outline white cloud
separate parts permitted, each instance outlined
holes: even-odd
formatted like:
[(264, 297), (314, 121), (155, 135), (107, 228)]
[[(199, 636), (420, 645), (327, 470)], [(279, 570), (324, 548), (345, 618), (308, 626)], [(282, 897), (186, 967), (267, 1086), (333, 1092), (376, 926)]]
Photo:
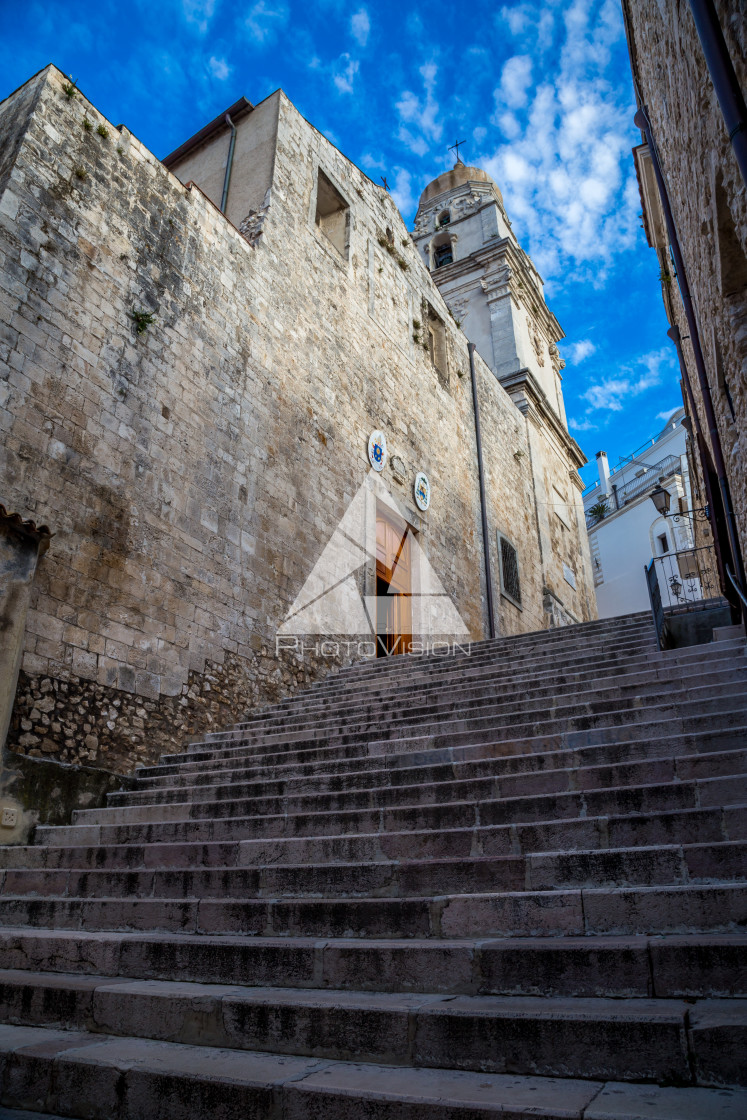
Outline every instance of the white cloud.
[(577, 431), (582, 432), (597, 430), (597, 425), (587, 418), (582, 420), (578, 420), (571, 418), (569, 421), (569, 427)]
[(603, 379), (589, 386), (579, 397), (589, 405), (586, 414), (587, 419), (595, 411), (621, 412), (629, 401), (661, 383), (665, 373), (674, 373), (674, 364), (671, 352), (668, 348), (644, 354), (636, 361), (635, 366), (623, 366), (617, 375)]
[(362, 47), (365, 47), (367, 42), (370, 31), (370, 18), (366, 8), (362, 8), (351, 17), (351, 31), (353, 36)]
[(395, 106), (401, 122), (398, 137), (415, 155), (424, 156), (429, 149), (431, 143), (439, 141), (442, 137), (443, 127), (438, 119), (439, 105), (434, 95), (438, 70), (437, 65), (431, 61), (420, 67), (419, 72), (423, 81), (424, 97), (421, 97), (409, 90), (404, 90)]
[(211, 19), (214, 13), (215, 7), (215, 0), (182, 0), (182, 8), (186, 21), (195, 27), (199, 33), (204, 35), (207, 31)]
[(596, 351), (596, 346), (588, 339), (583, 339), (576, 343), (570, 345), (567, 349), (569, 358), (572, 363), (577, 364), (582, 362)]
[(278, 34), (288, 24), (289, 14), (288, 5), (282, 0), (273, 4), (265, 0), (258, 0), (252, 5), (244, 22), (245, 27), (252, 39), (261, 45), (272, 43)]
[(395, 175), (394, 184), (391, 188), (391, 196), (401, 212), (405, 213), (415, 206), (417, 197), (413, 190), (411, 173), (403, 168), (395, 168)]
[(526, 105), (528, 98), (528, 91), (532, 77), (532, 59), (527, 55), (520, 55), (511, 57), (505, 64), (502, 71), (500, 85), (494, 94), (497, 104), (505, 104), (512, 108), (518, 108)]
[(346, 53), (340, 56), (338, 63), (342, 68), (333, 77), (334, 84), (340, 93), (352, 93), (354, 80), (359, 68), (359, 61), (351, 59), (349, 54)]
[[(509, 215), (516, 220), (515, 230), (545, 278), (563, 275), (564, 280), (582, 280), (601, 288), (606, 278), (606, 270), (618, 252), (634, 245), (639, 204), (630, 154), (630, 97), (616, 70), (616, 58), (624, 48), (624, 32), (615, 0), (603, 0), (599, 7), (588, 0), (527, 0), (501, 11), (497, 22), (513, 39), (514, 53), (504, 65), (494, 96), (496, 107), (492, 122), (503, 135), (490, 157), (480, 162), (503, 190)], [(532, 86), (532, 72), (541, 76), (538, 85)]]
[(211, 57), (209, 61), (208, 66), (211, 72), (216, 79), (223, 81), (227, 79), (231, 73), (232, 69), (224, 58)]
[(674, 414), (682, 408), (682, 404), (656, 414), (656, 418), (666, 424), (671, 419)]

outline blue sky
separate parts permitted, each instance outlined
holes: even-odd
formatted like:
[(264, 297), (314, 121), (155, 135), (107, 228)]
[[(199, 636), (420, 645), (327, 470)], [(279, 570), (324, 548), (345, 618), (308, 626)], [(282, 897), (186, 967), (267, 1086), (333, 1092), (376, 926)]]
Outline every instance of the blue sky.
[(618, 0), (522, 0), (500, 3), (481, 0), (460, 7), (438, 0), (420, 3), (271, 0), (105, 0), (0, 1), (0, 97), (7, 94), (50, 61), (74, 77), (85, 95), (114, 123), (123, 122), (161, 158), (242, 95), (257, 103), (280, 85), (303, 114), (376, 181), (384, 174), (409, 226), (422, 188), (454, 161), (448, 145), (464, 138), (463, 159), (489, 171), (500, 186), (516, 233), (545, 279), (547, 300), (568, 337), (559, 347), (567, 362), (564, 386), (570, 429), (593, 463), (582, 472), (587, 482), (595, 476), (594, 453), (604, 447), (612, 464), (656, 433), (681, 401), (674, 352), (667, 338), (655, 253), (646, 246), (630, 148), (640, 140), (632, 121), (635, 106)]

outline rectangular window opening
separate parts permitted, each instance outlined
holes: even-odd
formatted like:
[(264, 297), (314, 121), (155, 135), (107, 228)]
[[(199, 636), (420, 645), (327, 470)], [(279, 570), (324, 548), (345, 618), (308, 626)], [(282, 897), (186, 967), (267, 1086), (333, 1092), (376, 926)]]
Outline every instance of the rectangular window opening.
[(669, 547), (667, 535), (665, 533), (658, 536), (658, 539), (660, 554), (664, 554), (669, 551)]
[(445, 325), (430, 304), (425, 305), (426, 340), (432, 363), (443, 385), (448, 386), (448, 372)]
[(500, 565), (500, 577), (501, 593), (517, 606), (521, 608), (521, 595), (519, 575), (518, 555), (517, 550), (513, 544), (499, 532), (498, 537)]
[(347, 259), (349, 240), (349, 205), (323, 171), (319, 169), (318, 173), (315, 220), (316, 224), (343, 258)]

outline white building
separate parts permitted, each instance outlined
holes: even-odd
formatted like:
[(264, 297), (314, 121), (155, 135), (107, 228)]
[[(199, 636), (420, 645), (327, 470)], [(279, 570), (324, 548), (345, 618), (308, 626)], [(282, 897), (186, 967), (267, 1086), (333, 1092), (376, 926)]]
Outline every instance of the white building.
[(695, 543), (690, 519), (659, 516), (651, 499), (652, 490), (659, 484), (670, 493), (672, 514), (691, 509), (692, 505), (686, 447), (686, 431), (683, 425), (684, 409), (679, 409), (671, 418), (661, 432), (633, 454), (625, 458), (610, 472), (606, 453), (601, 451), (596, 454), (600, 480), (584, 490), (583, 498), (587, 521), (599, 616), (603, 618), (649, 609), (650, 601), (644, 570), (652, 558), (692, 548)]

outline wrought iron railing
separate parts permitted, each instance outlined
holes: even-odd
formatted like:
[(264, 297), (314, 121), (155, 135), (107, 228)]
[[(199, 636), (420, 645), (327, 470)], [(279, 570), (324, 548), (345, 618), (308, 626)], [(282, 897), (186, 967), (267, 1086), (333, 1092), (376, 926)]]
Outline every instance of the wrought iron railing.
[(620, 504), (624, 504), (653, 487), (661, 480), (671, 476), (679, 471), (681, 467), (679, 456), (670, 455), (657, 463), (622, 487), (618, 487), (617, 493)]
[[(656, 484), (681, 471), (681, 461), (679, 456), (669, 455), (650, 467), (643, 473), (632, 479), (625, 485), (613, 486), (613, 494), (606, 496), (601, 493), (597, 502), (586, 511), (586, 520), (587, 528), (591, 528), (600, 523), (608, 514), (613, 513), (637, 497), (654, 488)], [(606, 507), (605, 512), (601, 512), (602, 506)]]
[(693, 611), (706, 609), (722, 598), (714, 547), (712, 543), (707, 545), (667, 553), (653, 558), (645, 570), (654, 621), (660, 646), (667, 614)]

